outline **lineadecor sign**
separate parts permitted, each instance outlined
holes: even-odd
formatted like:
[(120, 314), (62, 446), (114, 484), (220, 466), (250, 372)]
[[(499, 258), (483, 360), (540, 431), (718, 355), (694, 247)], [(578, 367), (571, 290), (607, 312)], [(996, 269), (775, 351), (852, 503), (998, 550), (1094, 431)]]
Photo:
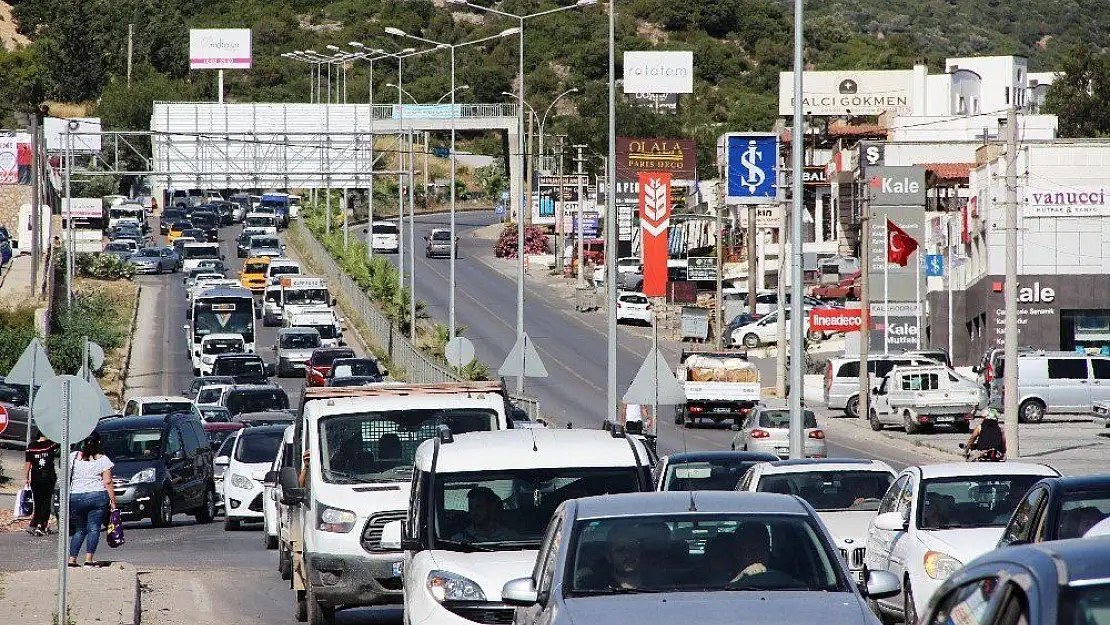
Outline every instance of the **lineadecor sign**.
[(190, 69), (250, 69), (252, 65), (251, 36), (251, 29), (191, 29), (189, 49)]
[(843, 332), (860, 331), (863, 321), (863, 312), (859, 309), (822, 309), (814, 308), (809, 313), (809, 321), (810, 329), (816, 331)]

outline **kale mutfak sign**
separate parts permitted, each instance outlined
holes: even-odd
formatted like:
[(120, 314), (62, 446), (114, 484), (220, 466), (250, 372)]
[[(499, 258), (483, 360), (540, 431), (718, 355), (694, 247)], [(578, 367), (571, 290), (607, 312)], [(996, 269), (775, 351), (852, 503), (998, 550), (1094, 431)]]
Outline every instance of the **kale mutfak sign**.
[[(803, 91), (803, 109), (806, 114), (821, 116), (878, 115), (886, 112), (905, 114), (912, 113), (913, 70), (876, 70), (872, 71), (805, 71)], [(793, 72), (780, 72), (779, 115), (792, 116), (794, 108)]]

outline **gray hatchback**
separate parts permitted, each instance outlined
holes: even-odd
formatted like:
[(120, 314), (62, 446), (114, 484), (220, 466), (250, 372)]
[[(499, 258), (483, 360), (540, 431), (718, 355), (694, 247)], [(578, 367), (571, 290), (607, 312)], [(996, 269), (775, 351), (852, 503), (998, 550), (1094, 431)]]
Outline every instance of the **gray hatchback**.
[(513, 622), (520, 625), (533, 623), (611, 625), (689, 622), (710, 625), (741, 622), (754, 625), (819, 622), (825, 625), (876, 623), (864, 597), (883, 598), (900, 593), (899, 579), (887, 572), (873, 571), (865, 583), (854, 584), (814, 509), (801, 499), (786, 495), (700, 491), (622, 494), (570, 500), (559, 506), (549, 525), (531, 577), (513, 580), (503, 586), (502, 601), (517, 608)]
[(453, 245), (450, 231), (446, 229), (433, 229), (429, 235), (425, 236), (426, 246), (426, 257), (450, 257), (453, 248), (457, 257), (457, 237)]

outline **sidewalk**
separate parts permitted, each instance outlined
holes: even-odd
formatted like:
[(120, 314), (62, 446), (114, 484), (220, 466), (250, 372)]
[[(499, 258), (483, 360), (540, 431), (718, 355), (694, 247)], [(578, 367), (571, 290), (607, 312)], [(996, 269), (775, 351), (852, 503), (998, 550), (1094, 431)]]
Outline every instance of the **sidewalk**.
[[(1103, 423), (1081, 415), (1048, 415), (1042, 423), (1019, 425), (1020, 460), (1048, 464), (1067, 476), (1104, 472), (1110, 469), (1110, 432)], [(957, 445), (967, 440), (968, 435), (942, 430), (932, 433), (909, 435), (901, 430), (887, 428), (879, 432), (873, 431), (866, 419), (851, 419), (837, 411), (828, 413), (826, 428), (833, 437), (879, 440), (883, 438), (906, 445), (929, 449), (949, 456), (951, 461), (961, 461), (964, 455)], [(805, 399), (811, 406), (823, 406), (823, 376), (808, 374), (805, 378)]]
[[(137, 625), (140, 618), (139, 584), (136, 569), (129, 564), (116, 562), (107, 567), (94, 569), (78, 568), (70, 569), (67, 585), (69, 619), (65, 622), (77, 625)], [(52, 569), (0, 574), (0, 623), (27, 625), (54, 625), (55, 621), (57, 583), (58, 572)]]
[(31, 275), (32, 263), (30, 255), (14, 256), (9, 265), (5, 267), (0, 278), (0, 304), (7, 306), (15, 304), (23, 304), (34, 298), (34, 289), (31, 283)]

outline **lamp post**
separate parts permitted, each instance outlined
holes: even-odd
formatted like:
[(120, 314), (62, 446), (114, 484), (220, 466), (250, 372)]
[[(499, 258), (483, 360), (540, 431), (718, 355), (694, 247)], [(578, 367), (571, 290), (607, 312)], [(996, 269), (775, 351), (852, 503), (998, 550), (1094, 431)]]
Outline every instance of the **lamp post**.
[(309, 64), (310, 74), (309, 99), (310, 103), (315, 103), (315, 90), (316, 74), (319, 66), (318, 62), (308, 57), (303, 51), (297, 50), (297, 51), (282, 53), (281, 57), (295, 61)]
[[(471, 3), (467, 0), (448, 0), (449, 4), (464, 5), (473, 9), (517, 20), (519, 31), (518, 68), (519, 90), (519, 100), (525, 102), (524, 57), (524, 25), (527, 20), (563, 11), (594, 5), (598, 0), (578, 0), (574, 4), (529, 14), (515, 14)], [(518, 280), (517, 291), (517, 344), (521, 346), (521, 374), (517, 380), (517, 392), (523, 392), (524, 386), (524, 323), (524, 249), (525, 231), (524, 224), (526, 212), (530, 209), (530, 197), (520, 197), (520, 206), (517, 217), (518, 252), (517, 273)], [(524, 174), (526, 163), (524, 116), (522, 105), (518, 109), (518, 153), (521, 160), (520, 173)], [(521, 192), (525, 185), (521, 184)]]
[(450, 191), (449, 226), (451, 247), (449, 269), (449, 340), (456, 336), (456, 307), (455, 303), (456, 285), (456, 175), (457, 170), (456, 155), (456, 126), (455, 93), (462, 88), (470, 88), (465, 85), (461, 87), (456, 86), (456, 73), (455, 52), (457, 48), (474, 45), (517, 34), (522, 31), (518, 28), (506, 29), (495, 35), (456, 44), (445, 43), (410, 34), (395, 28), (386, 28), (387, 33), (396, 36), (405, 37), (434, 45), (438, 49), (448, 49), (450, 53), (450, 90), (439, 102), (449, 95), (451, 110), (450, 157)]
[[(568, 95), (579, 92), (579, 88), (570, 88), (556, 96), (547, 107), (542, 115), (539, 115), (533, 107), (526, 102), (522, 100), (521, 101), (532, 113), (538, 121), (538, 154), (540, 159), (545, 158), (544, 140), (545, 136), (544, 128), (549, 114), (560, 99)], [(502, 92), (503, 95), (519, 99), (519, 95), (508, 92)]]

